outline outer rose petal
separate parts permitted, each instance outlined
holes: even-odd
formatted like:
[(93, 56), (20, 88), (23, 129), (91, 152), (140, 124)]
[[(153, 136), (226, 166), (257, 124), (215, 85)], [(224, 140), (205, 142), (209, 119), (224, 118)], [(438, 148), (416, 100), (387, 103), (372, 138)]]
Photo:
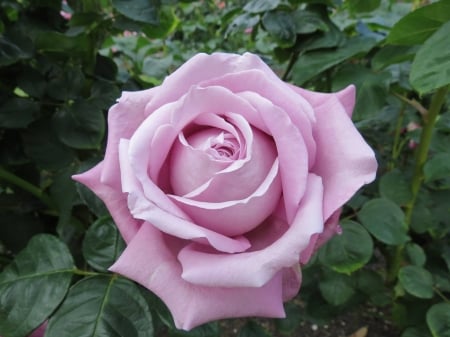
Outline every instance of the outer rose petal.
[[(137, 232), (142, 222), (132, 217), (127, 206), (127, 197), (122, 193), (120, 189), (116, 189), (101, 182), (100, 178), (103, 170), (103, 161), (90, 170), (81, 174), (75, 175), (71, 178), (85, 185), (93, 191), (104, 202), (115, 222), (122, 236), (126, 242), (129, 242)], [(120, 176), (120, 172), (116, 173)]]
[(121, 138), (130, 138), (131, 136), (146, 117), (144, 113), (146, 104), (151, 100), (155, 92), (154, 88), (146, 90), (133, 92), (124, 92), (115, 105), (108, 111), (108, 138), (103, 167), (103, 171), (101, 175), (101, 181), (104, 183), (114, 187), (120, 189), (120, 182), (117, 168), (118, 166), (118, 152), (119, 142)]
[(377, 168), (377, 164), (374, 153), (362, 137), (347, 114), (337, 96), (333, 95), (328, 95), (327, 99), (323, 101), (321, 105), (315, 107), (317, 122), (314, 129), (314, 135), (317, 145), (317, 157), (312, 172), (322, 177), (324, 185), (324, 218), (327, 219), (346, 202), (350, 199), (359, 188), (365, 184), (372, 182), (375, 178)]
[(323, 217), (322, 210), (323, 190), (321, 178), (310, 173), (308, 178), (307, 189), (293, 222), (284, 234), (280, 237), (276, 237), (272, 244), (261, 250), (236, 254), (222, 254), (196, 244), (191, 244), (180, 250), (179, 259), (183, 267), (182, 278), (192, 283), (213, 287), (260, 287), (265, 284), (284, 268), (290, 268), (298, 265), (301, 253), (307, 248), (312, 234), (323, 232)]
[(188, 330), (206, 322), (223, 318), (252, 316), (275, 317), (281, 318), (285, 316), (282, 298), (282, 288), (283, 280), (282, 273), (278, 273), (264, 286), (256, 288), (237, 287), (233, 288), (219, 287), (206, 287), (195, 285), (185, 281), (181, 277), (181, 267), (176, 257), (180, 242), (176, 239), (165, 236), (150, 224), (144, 224), (119, 259), (109, 270), (121, 274), (138, 282), (152, 291), (164, 301), (173, 315), (177, 328)]

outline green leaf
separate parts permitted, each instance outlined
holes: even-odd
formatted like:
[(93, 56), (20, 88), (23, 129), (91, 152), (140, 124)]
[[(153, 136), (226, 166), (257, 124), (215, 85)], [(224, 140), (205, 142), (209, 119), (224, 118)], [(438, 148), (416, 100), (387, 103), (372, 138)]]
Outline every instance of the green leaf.
[(243, 9), (245, 12), (254, 13), (260, 13), (269, 11), (274, 9), (280, 4), (280, 0), (252, 0), (248, 2), (247, 3)]
[(415, 232), (421, 234), (426, 232), (433, 228), (436, 221), (432, 213), (427, 205), (422, 201), (418, 201), (413, 210), (411, 221), (411, 229)]
[(54, 115), (52, 121), (59, 138), (66, 145), (76, 149), (96, 149), (100, 148), (100, 143), (103, 137), (105, 129), (105, 118), (102, 111), (98, 109), (93, 101), (89, 100), (77, 100), (72, 104), (61, 109)]
[(449, 133), (450, 133), (450, 112), (446, 112), (438, 116), (438, 117), (437, 121), (435, 125), (436, 129), (442, 132)]
[(36, 48), (41, 52), (46, 52), (61, 53), (67, 55), (86, 57), (89, 55), (91, 45), (88, 36), (84, 34), (82, 34), (75, 36), (70, 36), (54, 31), (42, 31), (38, 33), (36, 40)]
[(422, 267), (410, 265), (401, 268), (398, 275), (400, 283), (407, 292), (412, 295), (419, 298), (427, 299), (431, 299), (434, 295), (433, 290), (433, 281), (431, 273)]
[(396, 169), (385, 174), (381, 178), (379, 182), (379, 190), (381, 196), (394, 202), (398, 205), (404, 205), (411, 200), (412, 194), (409, 181), (406, 178), (400, 171)]
[(382, 70), (390, 65), (400, 63), (406, 61), (412, 60), (416, 54), (418, 49), (416, 46), (412, 47), (408, 46), (401, 46), (385, 45), (375, 54), (371, 61), (372, 68), (376, 71)]
[(373, 304), (381, 306), (385, 306), (391, 302), (392, 300), (389, 295), (388, 291), (384, 288), (384, 280), (382, 276), (378, 273), (372, 270), (368, 269), (361, 269), (355, 274), (351, 277), (356, 278), (357, 284), (357, 289), (367, 295)]
[(405, 217), (403, 211), (393, 202), (387, 199), (381, 198), (371, 200), (364, 205), (358, 214), (358, 218), (367, 230), (380, 241), (389, 245), (399, 245), (404, 243), (409, 240), (405, 223)]
[(179, 24), (180, 22), (179, 18), (175, 15), (175, 8), (166, 6), (162, 8), (160, 12), (159, 19), (159, 25), (145, 25), (142, 29), (145, 34), (150, 38), (160, 38), (160, 39), (164, 38), (173, 32)]
[(118, 12), (131, 19), (139, 22), (148, 23), (155, 25), (159, 24), (159, 18), (158, 14), (159, 8), (159, 0), (113, 0), (112, 3), (113, 6)]
[(35, 120), (39, 112), (40, 107), (39, 103), (36, 102), (29, 99), (15, 97), (10, 99), (3, 103), (0, 107), (0, 127), (7, 128), (24, 128), (28, 126), (31, 122)]
[(319, 282), (319, 288), (322, 295), (325, 300), (329, 303), (335, 306), (342, 305), (349, 301), (351, 297), (355, 294), (355, 290), (353, 284), (352, 278), (349, 276), (335, 273), (328, 277), (324, 280)]
[(62, 305), (49, 321), (45, 337), (92, 337), (97, 336), (120, 337), (153, 337), (152, 319), (149, 307), (141, 295), (137, 286), (132, 282), (113, 274), (113, 277), (97, 276), (84, 279), (74, 285), (70, 290)]
[[(450, 21), (443, 25), (429, 38), (425, 42), (419, 49), (411, 67), (410, 80), (411, 85), (421, 94), (425, 94), (450, 83), (450, 45), (447, 37), (450, 35)], [(450, 12), (450, 2), (448, 2), (449, 6), (449, 14)]]
[(328, 32), (330, 29), (327, 24), (322, 18), (320, 14), (316, 12), (303, 9), (298, 9), (293, 14), (294, 21), (296, 28), (296, 34), (309, 34), (318, 31)]
[(372, 11), (376, 9), (380, 6), (381, 0), (347, 0), (347, 3), (349, 7), (350, 11), (357, 12), (357, 13), (362, 12), (368, 12)]
[(233, 20), (227, 28), (225, 32), (225, 38), (227, 38), (231, 35), (235, 33), (243, 30), (247, 28), (252, 27), (258, 24), (260, 20), (260, 19), (259, 15), (257, 15), (249, 13), (245, 13), (243, 14), (238, 16), (233, 19)]
[(55, 67), (50, 75), (50, 79), (47, 86), (47, 94), (51, 97), (57, 100), (66, 101), (70, 99), (76, 99), (79, 95), (85, 84), (85, 77), (82, 71), (80, 66), (70, 66), (62, 68)]
[(253, 321), (250, 320), (246, 322), (246, 323), (240, 330), (238, 336), (239, 337), (271, 337), (271, 334), (259, 324)]
[(341, 222), (342, 230), (342, 235), (334, 236), (320, 251), (319, 256), (320, 262), (334, 270), (341, 273), (345, 273), (349, 274), (359, 269), (369, 261), (373, 252), (373, 242), (371, 237), (367, 231), (361, 225), (356, 222), (350, 221)]
[(386, 98), (388, 90), (388, 83), (390, 79), (390, 75), (386, 72), (382, 72), (376, 73), (365, 67), (353, 64), (349, 64), (343, 66), (332, 78), (332, 85), (333, 91), (338, 91), (353, 83), (356, 87), (356, 102), (352, 118), (355, 121), (365, 120), (380, 115), (382, 109), (386, 104)]
[(450, 153), (438, 153), (425, 163), (424, 170), (425, 182), (430, 182), (441, 179), (450, 177)]
[(73, 161), (75, 157), (71, 149), (66, 146), (59, 141), (55, 134), (55, 131), (50, 121), (46, 119), (40, 119), (28, 127), (23, 134), (23, 141), (25, 153), (32, 159), (34, 160), (39, 167), (47, 169), (54, 170), (66, 167)]
[(428, 311), (426, 315), (426, 319), (428, 326), (431, 331), (433, 337), (450, 337), (450, 303), (439, 303), (432, 306)]
[(58, 306), (64, 298), (69, 287), (74, 267), (74, 263), (67, 246), (52, 235), (42, 234), (33, 237), (25, 249), (18, 254), (15, 259), (0, 275), (0, 331), (4, 336), (13, 337), (24, 337), (42, 323)]
[(296, 84), (300, 85), (311, 79), (315, 76), (328, 69), (344, 61), (361, 53), (365, 53), (372, 49), (377, 43), (375, 39), (363, 37), (356, 37), (349, 40), (342, 46), (336, 49), (314, 51), (303, 54), (299, 58), (293, 69), (293, 79)]
[(292, 46), (295, 42), (296, 38), (296, 26), (292, 14), (288, 12), (284, 11), (277, 11), (273, 12), (268, 12), (264, 15), (262, 19), (262, 23), (265, 29), (271, 36), (275, 38), (278, 44), (282, 47), (288, 47)]
[(444, 23), (450, 20), (450, 3), (447, 1), (438, 1), (427, 6), (421, 7), (405, 16), (398, 21), (391, 30), (387, 38), (387, 42), (391, 44), (402, 45), (410, 45), (421, 44), (439, 28)]
[(0, 36), (0, 65), (1, 67), (10, 65), (15, 63), (21, 60), (29, 58), (32, 56), (32, 47), (30, 45), (31, 40), (26, 43), (31, 47), (25, 48), (22, 47), (23, 42), (19, 45), (15, 44), (18, 42), (14, 39), (9, 39), (3, 36)]
[(422, 267), (425, 265), (426, 259), (426, 255), (422, 247), (414, 243), (407, 243), (405, 247), (406, 249), (406, 254), (408, 259), (411, 263), (412, 264), (416, 266)]
[(108, 218), (99, 219), (90, 226), (86, 233), (82, 246), (83, 255), (87, 262), (94, 268), (101, 271), (106, 271), (117, 259), (125, 248), (125, 244), (115, 224), (112, 219), (108, 217)]

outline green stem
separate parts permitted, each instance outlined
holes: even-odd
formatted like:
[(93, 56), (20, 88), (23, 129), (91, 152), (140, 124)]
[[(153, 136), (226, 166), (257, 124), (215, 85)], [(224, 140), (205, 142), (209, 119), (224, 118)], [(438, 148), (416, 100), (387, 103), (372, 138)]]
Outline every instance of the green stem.
[(41, 190), (41, 189), (25, 180), (10, 172), (0, 167), (0, 180), (4, 180), (15, 185), (24, 190), (28, 192), (36, 197), (47, 206), (51, 209), (56, 209), (50, 197)]
[(427, 116), (425, 117), (424, 124), (417, 152), (417, 156), (415, 162), (414, 173), (411, 186), (412, 193), (412, 197), (405, 208), (405, 215), (406, 223), (409, 228), (411, 222), (412, 214), (422, 182), (424, 178), (423, 171), (423, 167), (427, 160), (430, 145), (434, 127), (436, 121), (440, 111), (445, 101), (448, 89), (448, 85), (438, 89), (433, 96)]
[(388, 165), (388, 169), (391, 170), (393, 169), (402, 147), (400, 142), (400, 138), (403, 122), (405, 109), (405, 105), (403, 104), (399, 112), (399, 115), (397, 120), (394, 138), (394, 141), (392, 149), (391, 160), (389, 164)]
[[(423, 167), (427, 160), (432, 136), (435, 123), (446, 98), (448, 86), (445, 86), (438, 89), (433, 96), (427, 115), (424, 116), (424, 123), (419, 145), (416, 154), (414, 172), (411, 184), (412, 197), (405, 207), (405, 223), (408, 230), (411, 224), (413, 210), (424, 178), (423, 171)], [(387, 273), (387, 280), (389, 284), (396, 280), (399, 270), (403, 262), (403, 258), (405, 246), (404, 244), (396, 247), (389, 261)]]
[(288, 65), (282, 77), (282, 80), (285, 81), (287, 80), (293, 67), (297, 61), (300, 54), (300, 52), (294, 50), (291, 55)]
[(74, 269), (73, 270), (73, 274), (83, 276), (92, 276), (107, 275), (111, 275), (107, 273), (96, 272), (90, 271), (81, 270), (76, 268)]

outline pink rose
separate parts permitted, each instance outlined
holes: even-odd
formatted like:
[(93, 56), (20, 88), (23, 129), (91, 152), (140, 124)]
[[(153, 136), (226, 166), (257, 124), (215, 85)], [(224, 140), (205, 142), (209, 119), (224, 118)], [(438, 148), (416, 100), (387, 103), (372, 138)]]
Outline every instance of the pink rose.
[(125, 92), (108, 113), (109, 133), (105, 159), (91, 170), (74, 178), (92, 189), (106, 204), (127, 244), (126, 250), (110, 269), (138, 282), (158, 295), (170, 309), (177, 327), (188, 330), (205, 322), (221, 318), (251, 316), (284, 317), (283, 303), (297, 294), (301, 281), (300, 264), (306, 263), (318, 246), (339, 231), (338, 220), (341, 207), (360, 187), (374, 179), (377, 166), (374, 154), (353, 125), (350, 118), (355, 98), (353, 85), (335, 94), (314, 93), (288, 84), (280, 80), (260, 58), (248, 53), (240, 55), (218, 53), (213, 55), (197, 54), (171, 75), (158, 87), (138, 92)]

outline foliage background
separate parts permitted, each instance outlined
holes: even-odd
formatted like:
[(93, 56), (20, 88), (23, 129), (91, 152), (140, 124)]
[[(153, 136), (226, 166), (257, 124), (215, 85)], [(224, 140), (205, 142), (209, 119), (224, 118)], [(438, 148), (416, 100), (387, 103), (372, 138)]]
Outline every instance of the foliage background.
[[(195, 53), (221, 51), (242, 53), (248, 51), (258, 54), (286, 81), (317, 91), (336, 91), (353, 82), (357, 87), (357, 102), (354, 115), (355, 124), (375, 150), (380, 165), (377, 180), (358, 193), (345, 207), (342, 219), (343, 234), (331, 240), (303, 270), (303, 285), (297, 301), (286, 304), (288, 318), (274, 322), (278, 334), (291, 335), (303, 321), (324, 324), (337, 315), (371, 305), (387, 311), (403, 337), (450, 336), (450, 116), (447, 91), (450, 80), (450, 1), (328, 0), (175, 1), (171, 0), (3, 0), (0, 4), (0, 218), (0, 334), (5, 337), (24, 337), (50, 317), (46, 336), (160, 336), (221, 336), (220, 326), (215, 322), (186, 333), (176, 330), (167, 309), (157, 298), (130, 281), (109, 273), (107, 269), (125, 247), (103, 204), (88, 190), (72, 181), (69, 176), (91, 167), (102, 158), (105, 142), (105, 119), (108, 109), (124, 90), (137, 90), (157, 85), (171, 72)], [(239, 336), (270, 336), (270, 332), (256, 321), (249, 319), (238, 332)], [(109, 322), (120, 322), (113, 333)]]

